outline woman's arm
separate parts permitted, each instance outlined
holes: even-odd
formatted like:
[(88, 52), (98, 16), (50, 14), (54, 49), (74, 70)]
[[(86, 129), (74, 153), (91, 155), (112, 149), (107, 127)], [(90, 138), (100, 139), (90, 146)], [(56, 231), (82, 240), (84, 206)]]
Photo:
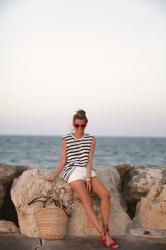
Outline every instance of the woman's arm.
[(44, 180), (53, 181), (54, 178), (58, 175), (59, 175), (59, 174), (64, 166), (64, 165), (66, 161), (66, 143), (64, 139), (62, 137), (61, 144), (61, 156), (59, 161), (53, 173), (49, 176), (44, 176), (43, 178)]
[(93, 135), (93, 137), (90, 149), (89, 158), (86, 170), (87, 174), (87, 178), (88, 180), (91, 176), (91, 172), (93, 167), (93, 158), (95, 149), (96, 141), (95, 137)]

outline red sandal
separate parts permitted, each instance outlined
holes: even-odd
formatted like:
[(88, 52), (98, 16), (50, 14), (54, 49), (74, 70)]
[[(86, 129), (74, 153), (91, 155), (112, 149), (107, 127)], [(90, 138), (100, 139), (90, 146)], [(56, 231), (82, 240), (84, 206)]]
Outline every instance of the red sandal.
[[(110, 243), (108, 243), (110, 244), (106, 246), (109, 248), (115, 249), (119, 247), (119, 244), (114, 240)], [(103, 226), (105, 235), (105, 241), (104, 244), (106, 241), (106, 232), (109, 232), (109, 228), (107, 223), (106, 225)]]
[(115, 240), (108, 245), (106, 246), (109, 248), (115, 249), (119, 247), (119, 245)]

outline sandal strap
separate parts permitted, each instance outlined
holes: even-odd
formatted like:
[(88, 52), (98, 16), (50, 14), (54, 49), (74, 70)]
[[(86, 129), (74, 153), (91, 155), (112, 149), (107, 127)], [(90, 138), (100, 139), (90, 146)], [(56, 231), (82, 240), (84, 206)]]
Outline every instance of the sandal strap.
[(108, 224), (103, 224), (104, 231), (106, 232), (110, 231), (109, 230)]
[(100, 231), (100, 240), (99, 238), (100, 243), (105, 243), (106, 241), (106, 234), (103, 230), (101, 233)]
[(108, 247), (112, 248), (116, 248), (120, 246), (119, 245), (116, 241), (111, 242), (108, 246)]

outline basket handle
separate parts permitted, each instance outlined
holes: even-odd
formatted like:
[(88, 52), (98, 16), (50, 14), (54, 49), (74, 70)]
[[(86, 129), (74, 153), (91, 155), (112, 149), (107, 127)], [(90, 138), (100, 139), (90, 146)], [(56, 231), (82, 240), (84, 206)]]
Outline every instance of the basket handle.
[[(48, 205), (50, 201), (53, 201), (55, 205), (56, 206), (62, 208), (65, 213), (67, 216), (67, 217), (71, 217), (71, 215), (67, 212), (66, 208), (67, 207), (63, 205), (62, 202), (61, 202), (58, 200), (56, 200), (52, 197), (45, 196), (42, 196), (38, 197), (29, 202), (28, 205), (30, 205), (36, 202), (43, 202), (43, 208), (44, 208)], [(41, 198), (45, 198), (45, 200), (41, 200)]]
[(41, 198), (45, 198), (47, 201), (48, 198), (52, 198), (51, 197), (45, 196), (42, 196), (38, 197), (32, 200), (27, 204), (30, 205), (36, 202), (41, 202), (39, 201), (44, 202), (44, 200), (40, 200)]
[[(59, 207), (58, 206), (57, 201), (53, 198), (52, 197), (48, 197), (43, 203), (43, 208), (45, 208), (52, 200), (54, 202), (55, 206)], [(62, 208), (62, 203), (61, 206)], [(59, 201), (59, 203), (60, 203), (60, 202)]]
[[(52, 200), (54, 202), (55, 206), (60, 207), (65, 213), (67, 217), (71, 217), (71, 215), (66, 211), (66, 207), (63, 205), (61, 201), (57, 200), (55, 200), (55, 199), (51, 197), (52, 198), (49, 198), (46, 200), (45, 201), (43, 204), (43, 208), (45, 208)], [(58, 203), (60, 204), (57, 204)]]

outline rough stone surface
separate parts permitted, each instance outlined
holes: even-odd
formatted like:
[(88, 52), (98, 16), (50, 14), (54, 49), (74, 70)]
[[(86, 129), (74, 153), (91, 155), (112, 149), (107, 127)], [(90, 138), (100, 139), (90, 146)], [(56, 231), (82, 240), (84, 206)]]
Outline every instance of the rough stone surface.
[(12, 221), (16, 223), (17, 225), (17, 217), (14, 205), (12, 201), (11, 202), (10, 192), (11, 186), (15, 177), (17, 177), (22, 174), (22, 172), (28, 169), (28, 167), (23, 166), (19, 166), (4, 164), (1, 163), (0, 166), (0, 219), (5, 220)]
[(166, 234), (166, 184), (164, 185), (157, 183), (159, 184), (154, 185), (151, 189), (146, 197), (142, 198), (138, 206), (138, 207), (134, 222), (139, 223), (142, 227), (143, 229), (148, 230), (158, 230), (165, 231)]
[(14, 177), (15, 173), (15, 168), (7, 165), (5, 164), (0, 164), (0, 209), (4, 201), (4, 197), (6, 192), (7, 187)]
[[(17, 211), (20, 229), (21, 233), (30, 237), (39, 237), (40, 235), (35, 218), (33, 213), (42, 207), (42, 203), (36, 203), (32, 205), (28, 206), (28, 203), (33, 199), (40, 196), (57, 196), (63, 199), (65, 205), (69, 205), (71, 209), (72, 213), (69, 223), (67, 233), (68, 236), (72, 235), (79, 236), (92, 235), (96, 235), (97, 233), (96, 229), (92, 226), (87, 217), (85, 213), (85, 210), (82, 204), (76, 196), (71, 189), (69, 185), (62, 180), (57, 178), (52, 182), (45, 181), (39, 177), (44, 174), (49, 174), (41, 170), (34, 169), (25, 171), (19, 178), (16, 178), (12, 186), (11, 193), (12, 200), (15, 205)], [(103, 169), (97, 169), (97, 173), (103, 181), (106, 186), (110, 192), (111, 196), (111, 201), (112, 203), (110, 217), (111, 233), (120, 235), (125, 233), (131, 225), (131, 221), (129, 217), (124, 210), (124, 204), (121, 198), (121, 196), (118, 190), (120, 187), (120, 177), (118, 172), (115, 168)], [(93, 193), (90, 195), (93, 200), (95, 211), (100, 221), (101, 216), (98, 197)]]
[(13, 222), (9, 221), (1, 220), (0, 223), (0, 232), (9, 233), (19, 233), (19, 229)]
[(127, 212), (132, 219), (134, 218), (136, 210), (137, 202), (139, 202), (142, 197), (146, 197), (152, 186), (158, 183), (162, 184), (166, 184), (166, 170), (164, 167), (154, 166), (133, 166), (129, 164), (124, 164), (120, 165), (116, 165), (115, 168), (119, 171), (121, 178), (121, 193), (122, 197), (126, 204), (127, 208)]
[(116, 166), (116, 168), (119, 172), (121, 176), (122, 181), (122, 185), (123, 197), (125, 201), (132, 202), (136, 202), (140, 200), (140, 198), (145, 197), (150, 190), (152, 186), (156, 184), (157, 183), (166, 184), (166, 170), (164, 167), (152, 166), (132, 166), (129, 164), (121, 164), (123, 165)]
[(21, 166), (13, 166), (6, 164), (0, 164), (0, 210), (2, 205), (3, 204), (5, 195), (8, 188), (9, 187), (10, 187), (15, 177), (17, 177), (22, 174), (23, 171), (27, 170), (27, 167)]

